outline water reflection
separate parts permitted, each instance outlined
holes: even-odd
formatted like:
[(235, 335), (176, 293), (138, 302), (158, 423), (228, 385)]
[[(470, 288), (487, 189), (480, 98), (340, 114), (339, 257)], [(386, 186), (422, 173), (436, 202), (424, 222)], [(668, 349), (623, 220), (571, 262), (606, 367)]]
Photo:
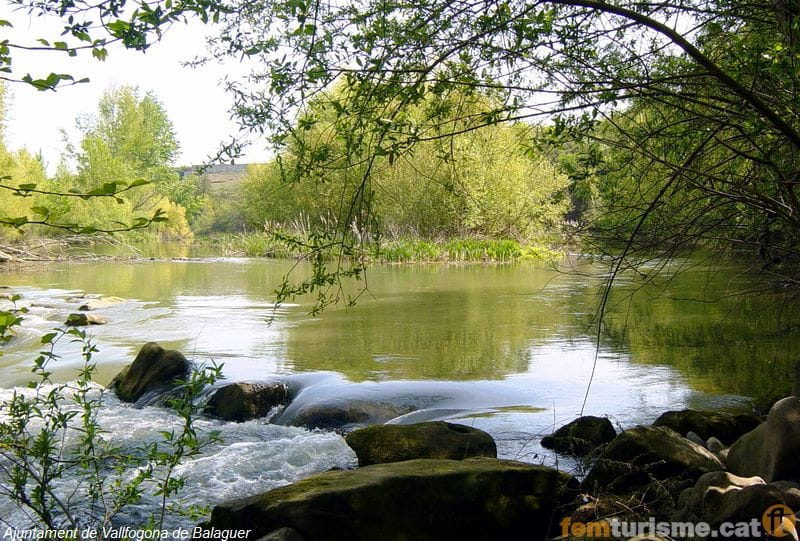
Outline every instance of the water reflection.
[[(355, 308), (332, 308), (316, 319), (306, 315), (312, 301), (305, 299), (280, 307), (271, 326), (265, 322), (274, 309), (272, 291), (293, 263), (289, 262), (239, 259), (194, 261), (91, 262), (53, 265), (40, 272), (2, 275), (4, 284), (23, 294), (30, 309), (22, 335), (10, 343), (0, 365), (6, 386), (25, 382), (30, 358), (38, 349), (37, 335), (63, 322), (76, 305), (66, 300), (77, 293), (121, 296), (129, 301), (104, 312), (110, 323), (90, 330), (100, 348), (101, 381), (105, 382), (135, 355), (142, 343), (154, 340), (195, 357), (225, 362), (229, 379), (259, 379), (282, 373), (334, 371), (351, 381), (419, 380), (502, 380), (531, 373), (540, 363), (536, 352), (555, 347), (567, 352), (593, 347), (595, 328), (591, 323), (604, 282), (588, 265), (583, 273), (561, 273), (531, 265), (389, 266), (372, 268), (368, 275), (369, 292)], [(649, 367), (637, 377), (681, 378), (680, 384), (704, 393), (753, 395), (785, 382), (781, 373), (798, 352), (797, 309), (791, 302), (776, 311), (777, 298), (766, 295), (725, 298), (741, 274), (710, 273), (696, 269), (674, 276), (664, 287), (642, 286), (634, 277), (622, 277), (614, 290), (603, 336), (603, 351), (618, 356), (620, 363)], [(573, 356), (563, 355), (557, 377), (570, 385), (579, 383)], [(79, 359), (68, 347), (59, 375), (67, 378)]]

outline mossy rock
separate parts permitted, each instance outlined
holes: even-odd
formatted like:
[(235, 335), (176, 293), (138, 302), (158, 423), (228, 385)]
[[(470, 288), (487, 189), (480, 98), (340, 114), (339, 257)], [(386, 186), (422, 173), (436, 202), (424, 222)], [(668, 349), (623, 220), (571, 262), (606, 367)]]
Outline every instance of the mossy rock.
[(577, 482), (571, 477), (552, 468), (496, 459), (479, 458), (461, 461), (445, 460), (415, 460), (374, 465), (347, 471), (330, 471), (257, 496), (216, 505), (206, 528), (229, 529), (253, 529), (252, 537), (266, 535), (281, 528), (291, 528), (310, 541), (396, 541), (413, 539), (417, 541), (510, 540), (546, 539), (557, 522), (552, 518), (569, 513), (560, 506), (576, 498)]
[(423, 458), (450, 459), (461, 460), (474, 457), (483, 457), (496, 458), (497, 454), (496, 444), (489, 434), (480, 430), (467, 426), (439, 421), (419, 423), (407, 425), (375, 425), (353, 431), (346, 438), (346, 442), (355, 451), (361, 466)]
[(71, 313), (67, 318), (64, 324), (66, 326), (72, 326), (76, 327), (78, 326), (101, 325), (107, 324), (108, 320), (100, 316), (94, 314), (80, 313)]

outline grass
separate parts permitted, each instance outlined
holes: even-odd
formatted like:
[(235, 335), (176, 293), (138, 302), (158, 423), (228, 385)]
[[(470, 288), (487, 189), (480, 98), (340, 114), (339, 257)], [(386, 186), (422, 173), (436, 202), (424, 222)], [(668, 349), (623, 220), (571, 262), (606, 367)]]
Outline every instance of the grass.
[(545, 246), (522, 244), (515, 240), (505, 239), (456, 238), (443, 241), (432, 241), (424, 239), (403, 238), (384, 243), (380, 248), (376, 257), (377, 261), (402, 263), (411, 262), (509, 262), (527, 260), (552, 261), (562, 258), (562, 253)]
[[(562, 258), (562, 253), (545, 245), (525, 244), (509, 239), (487, 239), (468, 237), (434, 241), (420, 238), (405, 237), (383, 242), (376, 250), (369, 254), (368, 259), (380, 263), (474, 262), (556, 261)], [(215, 250), (226, 256), (266, 257), (271, 258), (297, 258), (299, 253), (290, 249), (278, 239), (267, 233), (251, 233), (228, 234), (202, 239), (204, 243), (208, 244)]]

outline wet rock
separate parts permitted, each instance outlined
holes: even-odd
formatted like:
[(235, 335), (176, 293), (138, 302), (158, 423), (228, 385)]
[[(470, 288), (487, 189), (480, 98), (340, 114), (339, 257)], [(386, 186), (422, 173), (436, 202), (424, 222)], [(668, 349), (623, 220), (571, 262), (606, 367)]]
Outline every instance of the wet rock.
[(126, 300), (118, 297), (109, 296), (97, 299), (90, 300), (79, 307), (79, 311), (90, 311), (108, 308), (126, 302)]
[(712, 436), (717, 438), (725, 444), (730, 445), (740, 437), (755, 428), (761, 423), (762, 419), (752, 414), (732, 414), (710, 410), (689, 410), (669, 411), (663, 414), (654, 422), (652, 426), (665, 426), (682, 435), (687, 435), (689, 431), (694, 433), (704, 440), (708, 440)]
[(781, 480), (800, 481), (800, 462), (797, 458), (800, 453), (800, 397), (787, 397), (775, 403), (769, 412), (766, 422), (744, 435), (731, 446), (727, 459), (728, 470), (738, 475), (747, 476), (757, 475), (769, 482)]
[(254, 537), (285, 527), (292, 528), (307, 539), (317, 541), (345, 540), (350, 541), (401, 540), (434, 541), (545, 539), (556, 524), (552, 517), (565, 514), (559, 507), (575, 497), (576, 481), (568, 475), (546, 467), (494, 459), (480, 458), (461, 461), (445, 460), (416, 460), (374, 465), (354, 470), (327, 472), (254, 497), (229, 502), (216, 506), (205, 528), (252, 528)]
[(108, 323), (108, 320), (100, 316), (94, 314), (76, 313), (71, 313), (67, 318), (63, 325), (70, 326), (104, 325)]
[(496, 458), (497, 454), (496, 444), (490, 435), (480, 430), (466, 426), (439, 421), (404, 425), (374, 425), (353, 431), (346, 438), (346, 442), (356, 453), (360, 466), (425, 458), (462, 460), (467, 458), (478, 457)]
[(543, 437), (540, 444), (546, 448), (562, 453), (578, 456), (586, 456), (593, 450), (612, 441), (618, 435), (609, 419), (595, 416), (583, 416), (559, 428), (551, 435)]
[(287, 404), (289, 400), (289, 390), (287, 384), (280, 382), (266, 384), (254, 383), (235, 383), (223, 386), (215, 391), (209, 400), (206, 409), (207, 413), (225, 420), (240, 422), (256, 418), (266, 417), (274, 407)]
[(724, 445), (718, 438), (711, 436), (706, 443), (706, 447), (712, 452), (718, 456), (725, 449)]
[(172, 350), (164, 350), (158, 343), (150, 342), (143, 346), (133, 362), (125, 368), (113, 379), (109, 385), (121, 400), (128, 402), (138, 402), (147, 394), (153, 394), (173, 387), (175, 380), (186, 377), (190, 371), (190, 364), (180, 352)]
[(681, 436), (671, 429), (665, 427), (637, 426), (618, 435), (604, 450), (590, 471), (584, 483), (590, 490), (623, 491), (634, 487), (647, 485), (655, 481), (670, 479), (675, 481), (686, 480), (694, 481), (705, 473), (724, 469), (723, 465), (717, 457), (705, 448)]

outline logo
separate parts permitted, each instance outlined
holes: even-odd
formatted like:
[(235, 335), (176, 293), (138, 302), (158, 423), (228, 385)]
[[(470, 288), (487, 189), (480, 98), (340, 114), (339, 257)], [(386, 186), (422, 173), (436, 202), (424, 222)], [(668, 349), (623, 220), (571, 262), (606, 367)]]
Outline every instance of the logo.
[(773, 537), (781, 538), (796, 533), (796, 518), (794, 513), (788, 506), (781, 504), (776, 504), (769, 507), (762, 515), (762, 524), (766, 532)]

